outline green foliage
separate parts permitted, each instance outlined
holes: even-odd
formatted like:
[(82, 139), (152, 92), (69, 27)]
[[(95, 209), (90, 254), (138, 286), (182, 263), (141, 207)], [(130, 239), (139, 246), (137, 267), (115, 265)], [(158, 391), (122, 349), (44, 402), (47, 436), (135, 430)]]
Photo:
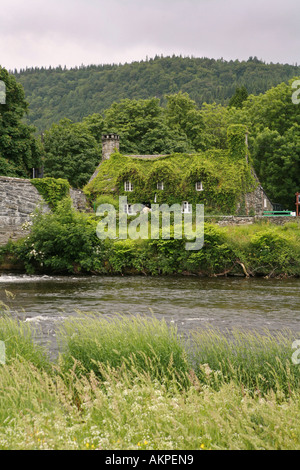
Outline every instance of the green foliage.
[[(148, 197), (147, 201), (153, 203), (156, 199), (156, 203), (161, 204), (165, 203), (171, 205), (181, 200), (181, 184), (182, 184), (180, 171), (173, 159), (165, 159), (154, 161), (151, 168), (148, 173), (145, 188), (144, 198)], [(163, 182), (163, 190), (159, 190), (157, 186), (159, 182)]]
[[(116, 154), (112, 155), (109, 160), (103, 162), (96, 177), (84, 188), (85, 193), (93, 201), (102, 194), (127, 196), (129, 203), (138, 203), (145, 204), (154, 203), (155, 195), (157, 203), (163, 203), (171, 205), (175, 203), (181, 204), (185, 200), (191, 204), (204, 203), (207, 210), (231, 214), (235, 212), (238, 203), (243, 194), (252, 190), (255, 186), (255, 182), (246, 161), (244, 152), (237, 163), (227, 151), (214, 151), (190, 155), (182, 154), (175, 154), (154, 159), (142, 159)], [(133, 191), (128, 192), (124, 190), (124, 181), (130, 181), (133, 185)], [(196, 191), (195, 185), (197, 181), (203, 181), (204, 191)], [(164, 182), (164, 190), (157, 189), (157, 183)]]
[(152, 379), (168, 384), (174, 373), (178, 377), (178, 385), (187, 385), (188, 363), (183, 343), (178, 334), (176, 328), (168, 327), (166, 323), (153, 318), (149, 318), (126, 316), (121, 316), (116, 318), (104, 319), (89, 317), (82, 320), (75, 318), (69, 320), (64, 323), (59, 334), (59, 341), (61, 345), (63, 368), (67, 370), (72, 367), (74, 363), (80, 363), (80, 367), (88, 376), (91, 370), (98, 376), (103, 379), (101, 372), (101, 365), (108, 366), (115, 369), (126, 368), (127, 372), (132, 371), (133, 375), (138, 375), (146, 371)]
[[(283, 227), (261, 223), (248, 226), (231, 226), (222, 228), (212, 224), (204, 224), (204, 247), (197, 251), (186, 250), (186, 241), (184, 237), (180, 239), (174, 238), (175, 227), (171, 227), (169, 239), (162, 239), (162, 232), (159, 238), (151, 240), (150, 235), (151, 216), (148, 220), (149, 239), (118, 239), (116, 233), (113, 238), (102, 240), (98, 239), (96, 231), (99, 218), (94, 215), (81, 214), (72, 209), (70, 200), (67, 198), (57, 205), (55, 213), (37, 213), (33, 219), (33, 224), (30, 235), (17, 243), (12, 243), (3, 248), (0, 254), (5, 257), (12, 255), (15, 261), (22, 261), (29, 272), (65, 273), (128, 274), (170, 275), (184, 273), (207, 276), (224, 275), (228, 273), (239, 273), (251, 276), (263, 275), (268, 277), (283, 276), (300, 276), (300, 237), (298, 224), (290, 224)], [(103, 197), (102, 203), (113, 203), (113, 200)]]
[(19, 257), (24, 263), (29, 272), (33, 270), (40, 272), (75, 273), (96, 271), (101, 272), (103, 260), (103, 243), (97, 238), (96, 231), (96, 221), (86, 214), (76, 212), (72, 207), (71, 198), (66, 198), (57, 204), (56, 212), (44, 214), (42, 213), (37, 213), (34, 219), (30, 235), (17, 246), (17, 253)]
[(242, 108), (243, 106), (244, 101), (248, 98), (248, 92), (245, 86), (243, 86), (237, 88), (234, 95), (233, 95), (229, 101), (229, 106), (231, 107)]
[(136, 100), (124, 99), (117, 103), (113, 103), (111, 107), (105, 111), (104, 128), (105, 132), (113, 132), (120, 135), (120, 152), (127, 154), (155, 154), (188, 151), (192, 148), (188, 140), (187, 136), (178, 129), (170, 128), (167, 123), (159, 99), (154, 98), (146, 100)]
[(286, 271), (287, 269), (291, 270), (296, 263), (296, 253), (287, 234), (281, 234), (273, 230), (268, 229), (264, 231), (254, 234), (249, 245), (249, 258), (248, 265), (251, 264), (251, 270), (259, 274), (263, 274), (266, 272), (274, 272), (276, 275)]
[(247, 153), (248, 151), (246, 143), (246, 134), (247, 130), (246, 126), (239, 124), (235, 124), (237, 125), (232, 125), (228, 127), (227, 133), (227, 137), (229, 153), (231, 158), (236, 160), (246, 158)]
[(67, 196), (69, 195), (70, 186), (67, 180), (61, 178), (57, 179), (48, 177), (44, 178), (38, 179), (32, 179), (31, 182), (37, 189), (51, 209), (56, 209), (59, 202)]
[(236, 259), (236, 255), (227, 240), (224, 230), (216, 226), (205, 224), (204, 239), (204, 247), (200, 250), (196, 252), (192, 252), (187, 261), (187, 268), (193, 272), (211, 274), (219, 273), (220, 272), (230, 270), (234, 264)]
[(33, 366), (43, 369), (49, 369), (49, 363), (45, 352), (42, 347), (39, 346), (36, 341), (36, 335), (29, 325), (11, 317), (11, 313), (8, 307), (0, 304), (0, 341), (5, 341), (5, 359), (7, 364), (11, 364), (17, 360), (29, 361)]
[(296, 78), (286, 83), (282, 83), (277, 86), (258, 96), (249, 96), (244, 105), (244, 111), (248, 115), (250, 123), (249, 127), (250, 133), (249, 143), (254, 165), (259, 179), (267, 193), (273, 202), (280, 203), (284, 208), (295, 210), (295, 193), (299, 191), (300, 183), (299, 175), (300, 161), (299, 143), (300, 137), (300, 106), (293, 103), (292, 98), (293, 89), (292, 84)]
[(223, 383), (232, 381), (238, 384), (243, 384), (243, 388), (249, 391), (252, 396), (266, 396), (271, 390), (283, 393), (285, 396), (289, 396), (292, 389), (299, 387), (300, 383), (300, 372), (298, 367), (290, 367), (292, 336), (291, 331), (270, 334), (267, 330), (262, 332), (254, 331), (250, 332), (237, 330), (233, 330), (230, 336), (215, 329), (210, 328), (203, 331), (194, 332), (191, 348), (192, 361), (195, 365), (197, 375), (201, 381), (218, 390)]
[(8, 73), (5, 69), (0, 66), (0, 81), (4, 82), (6, 89), (6, 104), (0, 104), (0, 175), (19, 177), (26, 177), (31, 174), (31, 169), (40, 167), (41, 163), (41, 152), (40, 143), (35, 139), (33, 135), (35, 128), (26, 124), (22, 120), (28, 110), (28, 103), (26, 102), (23, 88), (17, 81), (14, 76)]
[(94, 203), (94, 210), (96, 210), (98, 206), (102, 205), (103, 204), (108, 204), (112, 205), (117, 211), (119, 208), (119, 200), (113, 196), (112, 195), (108, 195), (104, 194), (98, 197)]
[[(60, 328), (59, 339), (62, 355), (46, 368), (35, 360), (36, 345), (32, 341), (24, 356), (16, 354), (8, 363), (0, 366), (0, 388), (1, 392), (0, 411), (0, 449), (5, 450), (148, 450), (171, 451), (175, 449), (200, 450), (220, 449), (229, 450), (297, 450), (299, 446), (299, 367), (291, 365), (292, 342), (297, 336), (289, 331), (278, 334), (237, 331), (224, 334), (215, 329), (201, 329), (183, 340), (175, 328), (153, 318), (126, 316), (98, 317), (77, 312), (81, 317), (68, 319)], [(13, 329), (1, 322), (0, 331), (5, 331), (4, 340), (12, 343), (22, 339), (23, 331), (30, 328), (21, 322)]]
[(236, 89), (245, 86), (250, 94), (257, 95), (282, 82), (286, 82), (294, 76), (300, 75), (300, 66), (267, 63), (251, 58), (246, 61), (226, 61), (222, 59), (196, 58), (176, 56), (168, 57), (157, 56), (151, 60), (130, 63), (122, 65), (95, 65), (76, 67), (68, 70), (61, 67), (51, 68), (28, 68), (15, 73), (15, 77), (24, 87), (31, 111), (28, 117), (29, 122), (35, 125), (41, 132), (48, 128), (54, 123), (66, 117), (75, 121), (81, 121), (83, 117), (96, 113), (101, 114), (115, 102), (120, 102), (123, 98), (134, 99), (150, 99), (155, 96), (160, 99), (163, 105), (167, 102), (165, 96), (181, 92), (189, 94), (199, 108), (204, 103), (214, 103), (226, 105), (234, 94)]
[(44, 173), (46, 177), (61, 178), (67, 179), (72, 187), (78, 188), (82, 187), (90, 178), (100, 160), (101, 154), (99, 144), (96, 139), (92, 134), (94, 132), (88, 122), (82, 123), (74, 123), (68, 119), (63, 119), (57, 124), (53, 124), (49, 131), (45, 131), (44, 142), (45, 155), (44, 166)]

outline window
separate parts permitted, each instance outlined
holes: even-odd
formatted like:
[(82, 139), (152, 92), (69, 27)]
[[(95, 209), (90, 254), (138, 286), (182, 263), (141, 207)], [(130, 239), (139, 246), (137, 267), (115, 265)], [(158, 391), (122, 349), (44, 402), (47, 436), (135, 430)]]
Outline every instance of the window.
[(129, 191), (133, 191), (133, 184), (129, 181), (125, 181), (124, 186), (124, 190), (128, 192)]
[(132, 204), (125, 204), (124, 207), (124, 213), (128, 214), (129, 215), (136, 215), (136, 213), (133, 208), (134, 205)]
[(186, 201), (185, 200), (182, 204), (182, 213), (190, 213), (192, 212), (192, 208), (190, 204)]
[(162, 182), (158, 182), (157, 185), (157, 189), (159, 190), (163, 190), (164, 188), (164, 183)]
[(196, 191), (202, 191), (203, 189), (203, 185), (202, 181), (200, 181), (196, 182), (196, 186), (195, 184)]
[(268, 199), (264, 198), (264, 208), (267, 208), (267, 200)]

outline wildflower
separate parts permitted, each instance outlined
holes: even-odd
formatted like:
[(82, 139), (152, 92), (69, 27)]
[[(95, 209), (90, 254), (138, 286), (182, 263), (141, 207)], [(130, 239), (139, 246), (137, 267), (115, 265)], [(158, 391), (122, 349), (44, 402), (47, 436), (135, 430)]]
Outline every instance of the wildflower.
[(204, 449), (205, 447), (206, 446), (202, 443), (200, 446), (201, 449)]

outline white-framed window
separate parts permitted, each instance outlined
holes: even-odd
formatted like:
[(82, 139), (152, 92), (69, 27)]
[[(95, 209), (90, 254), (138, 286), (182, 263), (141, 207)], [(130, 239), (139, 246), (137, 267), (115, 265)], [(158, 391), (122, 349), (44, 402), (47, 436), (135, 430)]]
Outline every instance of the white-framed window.
[(163, 190), (164, 188), (164, 184), (161, 180), (161, 182), (157, 182), (157, 189), (159, 190)]
[(203, 191), (204, 187), (203, 189), (203, 185), (202, 181), (197, 181), (195, 185), (195, 186), (196, 191)]
[(133, 191), (133, 184), (129, 181), (125, 181), (124, 185), (124, 189), (126, 192)]
[(134, 210), (134, 205), (132, 204), (125, 204), (124, 207), (124, 213), (128, 214), (129, 215), (136, 215), (136, 212)]
[(267, 200), (268, 199), (264, 198), (264, 208), (267, 208)]
[(182, 204), (182, 213), (190, 213), (192, 212), (192, 208), (191, 204), (190, 204), (186, 201), (185, 200)]

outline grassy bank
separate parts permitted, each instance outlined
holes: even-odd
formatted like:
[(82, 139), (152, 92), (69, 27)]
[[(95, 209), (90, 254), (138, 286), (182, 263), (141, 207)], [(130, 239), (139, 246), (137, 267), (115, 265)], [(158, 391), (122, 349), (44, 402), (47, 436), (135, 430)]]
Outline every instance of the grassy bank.
[(96, 234), (97, 222), (96, 217), (63, 210), (56, 213), (38, 216), (32, 228), (31, 234), (27, 238), (0, 248), (0, 270), (9, 268), (14, 269), (23, 267), (24, 272), (31, 273), (62, 274), (131, 275), (172, 275), (217, 276), (240, 275), (250, 277), (260, 276), (271, 277), (300, 277), (300, 232), (298, 223), (288, 223), (282, 226), (262, 222), (251, 225), (221, 227), (215, 224), (204, 224), (204, 247), (198, 251), (186, 250), (186, 239), (153, 240), (111, 239), (99, 240)]
[(7, 313), (0, 321), (0, 339), (7, 345), (6, 364), (0, 366), (0, 418), (2, 425), (0, 431), (0, 449), (7, 449), (199, 449), (300, 449), (300, 411), (299, 404), (300, 366), (292, 363), (292, 341), (296, 333), (287, 332), (274, 337), (266, 332), (259, 334), (237, 331), (230, 337), (214, 330), (205, 330), (183, 339), (175, 328), (153, 318), (115, 316), (107, 318), (80, 315), (65, 322), (58, 332), (60, 355), (55, 363), (48, 361), (46, 353), (34, 342), (34, 333)]

